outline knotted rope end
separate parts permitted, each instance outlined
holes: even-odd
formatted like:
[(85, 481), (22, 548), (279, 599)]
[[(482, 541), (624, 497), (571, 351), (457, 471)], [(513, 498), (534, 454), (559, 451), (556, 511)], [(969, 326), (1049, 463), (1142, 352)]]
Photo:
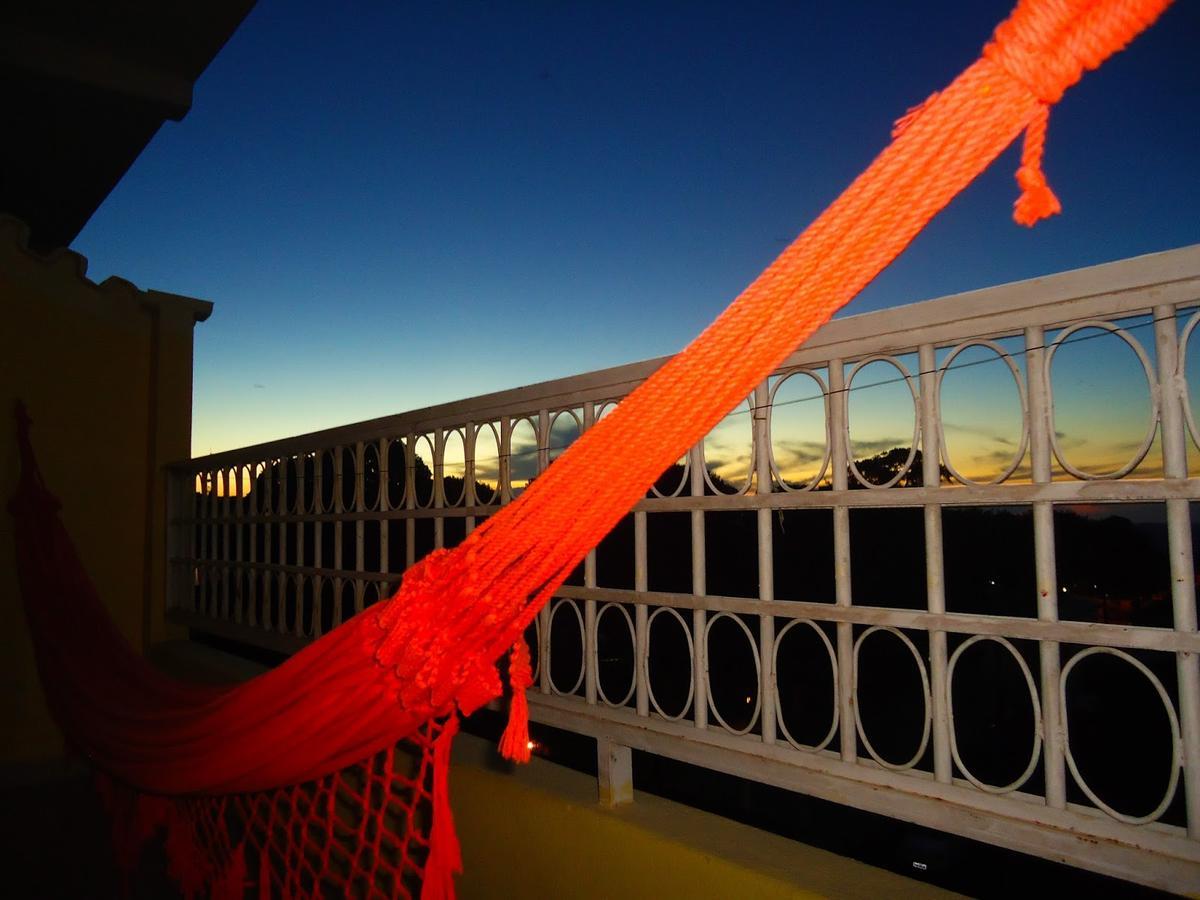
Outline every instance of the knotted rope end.
[(1013, 217), (1018, 224), (1031, 227), (1039, 221), (1061, 212), (1061, 203), (1048, 185), (1042, 166), (1050, 105), (1042, 102), (1026, 129), (1021, 164), (1015, 176), (1022, 193), (1015, 202)]

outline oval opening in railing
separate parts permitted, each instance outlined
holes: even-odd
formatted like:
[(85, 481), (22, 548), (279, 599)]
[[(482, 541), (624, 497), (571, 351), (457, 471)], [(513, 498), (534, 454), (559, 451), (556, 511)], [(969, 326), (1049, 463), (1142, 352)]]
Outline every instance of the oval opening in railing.
[(646, 496), (661, 498), (671, 498), (689, 493), (686, 489), (689, 481), (690, 465), (690, 459), (688, 455), (684, 455), (677, 461), (669, 466), (656, 480), (649, 490)]
[(751, 414), (751, 400), (741, 402), (715, 426), (703, 439), (702, 448), (705, 465), (705, 494), (736, 494), (744, 492), (749, 488), (754, 465), (753, 418)]
[(777, 380), (772, 388), (769, 415), (771, 464), (777, 487), (790, 491), (811, 489), (823, 480), (828, 472), (829, 452), (827, 417), (827, 386), (821, 372), (797, 371)]
[(1061, 470), (1056, 476), (1086, 479), (1119, 478), (1136, 471), (1143, 477), (1161, 476), (1161, 455), (1149, 452), (1156, 436), (1157, 406), (1151, 392), (1156, 382), (1152, 361), (1142, 341), (1153, 341), (1150, 317), (1144, 316), (1115, 322), (1101, 321), (1078, 323), (1058, 332), (1049, 344), (1047, 385), (1052, 411), (1051, 445)]
[(1194, 473), (1200, 470), (1200, 345), (1200, 338), (1194, 334), (1200, 322), (1200, 309), (1177, 310), (1176, 323), (1180, 333), (1180, 345), (1177, 372), (1182, 378), (1185, 395), (1185, 404), (1184, 408), (1187, 427), (1191, 438), (1187, 445), (1188, 473)]
[(706, 655), (705, 680), (709, 702), (709, 710), (715, 722), (733, 734), (759, 733), (761, 666), (758, 651), (758, 617), (722, 611), (709, 617), (705, 630), (705, 649)]
[(636, 643), (634, 620), (628, 605), (610, 602), (603, 605), (597, 614), (596, 633), (597, 692), (601, 701), (612, 706), (624, 706), (629, 704), (634, 696), (636, 685), (635, 649)]
[(539, 618), (535, 618), (525, 630), (523, 634), (523, 638), (529, 651), (533, 683), (538, 685), (540, 678), (541, 649), (540, 642), (541, 627)]
[(538, 451), (539, 447), (536, 428), (528, 418), (523, 418), (514, 422), (512, 427), (508, 457), (509, 463), (509, 480), (510, 490), (513, 497), (519, 496), (533, 479), (537, 476), (539, 469)]
[(916, 368), (916, 361), (910, 354), (907, 358), (885, 357), (866, 360), (855, 365), (846, 376), (847, 446), (850, 455), (848, 485), (866, 487), (919, 486), (923, 483), (921, 459), (917, 444), (916, 384), (910, 373)]
[(548, 456), (551, 462), (556, 459), (578, 438), (582, 428), (582, 410), (563, 410), (554, 414), (552, 418), (548, 446)]
[(300, 503), (302, 512), (309, 513), (313, 512), (316, 498), (316, 486), (317, 463), (316, 456), (312, 453), (305, 453), (300, 461), (301, 482)]
[(1186, 824), (1183, 793), (1178, 790), (1181, 759), (1175, 660), (1173, 654), (1095, 647), (1080, 651), (1065, 661), (1060, 678), (1060, 695), (1065, 717), (1065, 748), (1071, 777), (1068, 787), (1068, 801), (1093, 804), (1114, 818), (1134, 824), (1158, 821), (1176, 825)]
[(1006, 793), (1016, 790), (1038, 793), (1044, 790), (1040, 755), (1042, 739), (1040, 700), (1033, 674), (1038, 668), (1037, 642), (1010, 640), (993, 636), (977, 635), (964, 639), (957, 635), (950, 637), (954, 649), (949, 659), (947, 686), (952, 756), (961, 774), (979, 788), (992, 793)]
[(860, 745), (864, 752), (885, 768), (900, 770), (916, 767), (927, 769), (931, 719), (931, 700), (926, 655), (928, 636), (924, 632), (898, 629), (890, 626), (873, 626), (859, 632), (854, 644), (853, 671), (853, 702)]
[(577, 602), (567, 599), (554, 599), (550, 606), (550, 680), (552, 690), (558, 694), (573, 694), (579, 691), (585, 676), (584, 652), (585, 644), (585, 625)]
[(777, 617), (774, 653), (775, 693), (777, 721), (783, 737), (799, 749), (822, 750), (834, 740), (839, 724), (836, 654), (832, 645), (836, 637), (833, 627), (828, 623), (819, 624), (807, 619), (788, 620)]
[(476, 429), (472, 469), (473, 473), (475, 500), (476, 504), (485, 505), (496, 502), (499, 497), (500, 473), (500, 449), (498, 425), (490, 422), (480, 426)]
[(264, 507), (260, 507), (264, 512), (279, 513), (287, 512), (284, 506), (283, 487), (285, 482), (282, 476), (280, 459), (273, 459), (267, 463), (267, 468), (265, 474), (268, 500)]
[(293, 512), (300, 511), (302, 500), (299, 480), (300, 460), (292, 456), (287, 456), (281, 462), (283, 469), (285, 500), (283, 508), (283, 512)]
[(694, 693), (693, 646), (689, 613), (687, 621), (677, 610), (668, 607), (659, 607), (648, 616), (647, 663), (648, 699), (652, 708), (665, 718), (673, 720), (681, 719), (690, 712)]
[(367, 510), (375, 510), (379, 508), (381, 488), (381, 468), (377, 441), (369, 441), (364, 444), (362, 457), (363, 461), (362, 484), (363, 495), (362, 500), (363, 508)]
[[(335, 500), (337, 484), (336, 463), (336, 450), (331, 448), (321, 452), (321, 469), (320, 473), (321, 485), (318, 494), (323, 512), (333, 512), (335, 508)], [(263, 509), (260, 503), (259, 510)]]
[(407, 503), (406, 491), (407, 483), (407, 462), (403, 438), (395, 437), (387, 440), (386, 458), (387, 470), (386, 482), (387, 486), (387, 504), (390, 509), (401, 509), (406, 507)]
[(945, 469), (958, 482), (970, 484), (995, 484), (1008, 480), (1027, 481), (1030, 475), (1027, 420), (1021, 342), (1015, 338), (1002, 341), (970, 341), (944, 351), (937, 372), (938, 426)]
[(432, 436), (427, 434), (418, 435), (414, 443), (413, 464), (413, 488), (416, 506), (420, 508), (427, 508), (433, 506), (434, 492), (434, 444)]
[(357, 455), (353, 446), (344, 446), (340, 452), (340, 470), (338, 474), (338, 480), (340, 487), (339, 495), (342, 509), (346, 511), (351, 511), (357, 509), (358, 487), (357, 477), (358, 467)]
[(462, 504), (465, 494), (466, 458), (465, 444), (461, 430), (451, 429), (444, 432), (442, 452), (442, 487), (444, 504), (450, 508)]
[(252, 514), (257, 495), (254, 490), (255, 480), (255, 467), (253, 463), (248, 462), (238, 465), (238, 482), (240, 487), (238, 511), (243, 516), (248, 516)]

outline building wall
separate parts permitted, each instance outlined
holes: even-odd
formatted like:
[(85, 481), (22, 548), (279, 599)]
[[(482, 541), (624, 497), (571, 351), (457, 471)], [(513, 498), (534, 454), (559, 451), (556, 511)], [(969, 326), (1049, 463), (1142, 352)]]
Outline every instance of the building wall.
[[(27, 251), (25, 227), (15, 219), (0, 216), (0, 328), (6, 336), (0, 358), (0, 498), (11, 497), (19, 473), (12, 412), (17, 398), (24, 400), (33, 420), (33, 442), (47, 486), (62, 502), (62, 517), (96, 586), (125, 637), (141, 648), (167, 636), (163, 613), (165, 499), (163, 464), (190, 455), (193, 326), (211, 312), (211, 303), (137, 288), (117, 278), (97, 285), (85, 278), (86, 260), (68, 250), (42, 257)], [(0, 764), (46, 760), (62, 753), (62, 741), (47, 711), (39, 685), (14, 572), (13, 519), (0, 514), (0, 735)]]

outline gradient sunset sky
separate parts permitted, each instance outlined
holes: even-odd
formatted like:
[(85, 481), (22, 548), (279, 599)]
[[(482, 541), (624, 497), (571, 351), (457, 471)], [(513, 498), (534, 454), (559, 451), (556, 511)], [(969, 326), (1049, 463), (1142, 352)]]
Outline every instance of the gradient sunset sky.
[[(1011, 0), (813, 3), (512, 3), (260, 2), (196, 85), (194, 107), (183, 122), (166, 124), (72, 246), (89, 258), (91, 278), (119, 275), (140, 285), (214, 300), (216, 312), (196, 330), (194, 453), (201, 454), (677, 351), (728, 303), (887, 143), (892, 122), (972, 62)], [(1015, 147), (974, 184), (846, 312), (866, 311), (1200, 241), (1200, 2), (1181, 0), (1150, 31), (1067, 94), (1051, 115), (1045, 168), (1065, 213), (1029, 231), (1013, 224)]]

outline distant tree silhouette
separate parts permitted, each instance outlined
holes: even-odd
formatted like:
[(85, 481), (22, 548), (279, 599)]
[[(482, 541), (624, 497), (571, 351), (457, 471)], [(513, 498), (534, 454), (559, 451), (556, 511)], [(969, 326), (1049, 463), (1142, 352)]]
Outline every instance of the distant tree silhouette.
[(687, 494), (686, 487), (683, 483), (686, 477), (687, 467), (679, 463), (674, 463), (665, 470), (655, 481), (654, 487), (662, 496), (670, 496), (676, 493)]
[[(680, 463), (674, 463), (665, 470), (654, 483), (654, 487), (661, 496), (668, 497), (675, 495), (682, 496), (690, 496), (690, 491), (687, 485), (688, 468)], [(708, 478), (704, 484), (704, 495), (709, 496), (720, 494), (736, 494), (741, 489), (708, 468)]]
[[(903, 470), (911, 451), (911, 447), (894, 447), (888, 450), (867, 458), (855, 460), (855, 466), (862, 477), (873, 484), (883, 484), (888, 482)], [(919, 487), (924, 485), (923, 476), (923, 460), (922, 451), (918, 449), (913, 455), (912, 463), (897, 483), (897, 487)], [(865, 487), (848, 471), (848, 486), (852, 489)], [(944, 481), (948, 481), (952, 478), (948, 469), (943, 465), (939, 465), (940, 478)]]

